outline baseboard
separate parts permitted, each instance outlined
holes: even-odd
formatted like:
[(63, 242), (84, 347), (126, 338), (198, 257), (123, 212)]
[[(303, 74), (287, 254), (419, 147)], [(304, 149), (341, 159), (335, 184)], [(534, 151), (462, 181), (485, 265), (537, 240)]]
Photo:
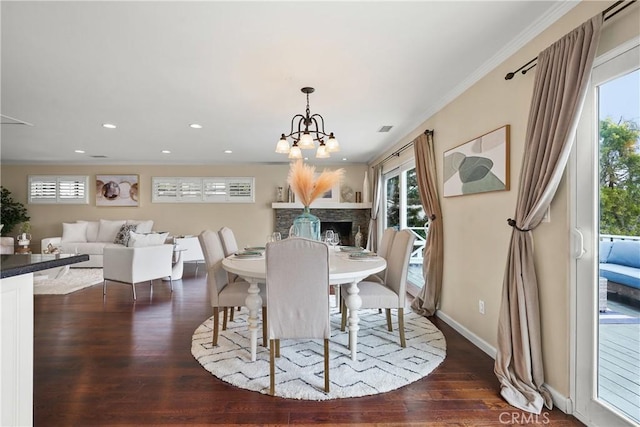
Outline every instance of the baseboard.
[(495, 360), (496, 356), (496, 348), (492, 346), (481, 338), (459, 323), (439, 309), (436, 313), (436, 316), (441, 319), (450, 326), (467, 339), (472, 342), (475, 346), (479, 348)]
[[(494, 347), (461, 324), (439, 309), (435, 315), (446, 323), (488, 355), (495, 360), (497, 351), (495, 347)], [(573, 414), (573, 403), (571, 398), (563, 395), (547, 384), (543, 384), (550, 392), (555, 407), (568, 414)]]

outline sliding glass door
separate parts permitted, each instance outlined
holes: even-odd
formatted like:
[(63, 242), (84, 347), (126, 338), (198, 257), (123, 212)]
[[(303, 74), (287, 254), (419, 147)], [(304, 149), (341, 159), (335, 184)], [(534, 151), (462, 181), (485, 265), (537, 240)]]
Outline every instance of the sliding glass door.
[(408, 229), (417, 236), (410, 260), (408, 278), (410, 294), (415, 294), (424, 284), (422, 270), (423, 252), (428, 226), (425, 214), (419, 197), (415, 165), (415, 161), (410, 161), (391, 171), (385, 173), (383, 181), (384, 188), (383, 197), (384, 220), (383, 229), (390, 227), (398, 229)]

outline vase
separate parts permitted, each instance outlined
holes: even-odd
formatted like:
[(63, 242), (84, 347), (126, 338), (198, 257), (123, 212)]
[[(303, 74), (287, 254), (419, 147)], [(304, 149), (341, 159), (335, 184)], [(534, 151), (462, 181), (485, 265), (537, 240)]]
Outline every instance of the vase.
[(367, 171), (365, 171), (363, 183), (362, 198), (362, 202), (366, 203), (370, 202), (370, 194), (368, 174)]
[(302, 237), (314, 240), (320, 241), (320, 222), (319, 218), (314, 215), (310, 213), (310, 210), (308, 206), (305, 206), (303, 213), (296, 217), (293, 222), (293, 226), (297, 237)]

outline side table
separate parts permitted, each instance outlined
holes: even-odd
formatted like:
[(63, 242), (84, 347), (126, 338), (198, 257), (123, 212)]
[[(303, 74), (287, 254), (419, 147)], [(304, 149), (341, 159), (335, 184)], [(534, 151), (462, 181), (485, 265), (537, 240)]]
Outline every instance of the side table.
[(162, 278), (163, 281), (176, 280), (181, 280), (183, 275), (184, 264), (183, 257), (183, 252), (187, 250), (187, 249), (174, 244), (173, 252), (172, 269), (172, 273), (170, 277), (166, 277)]

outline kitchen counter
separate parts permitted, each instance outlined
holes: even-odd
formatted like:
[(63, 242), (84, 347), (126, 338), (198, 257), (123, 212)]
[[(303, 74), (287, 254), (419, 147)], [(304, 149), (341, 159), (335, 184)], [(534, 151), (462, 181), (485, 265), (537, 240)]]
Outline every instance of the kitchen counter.
[(1, 255), (0, 260), (0, 279), (6, 278), (53, 268), (86, 261), (89, 259), (89, 255), (61, 254), (14, 254), (10, 255)]

